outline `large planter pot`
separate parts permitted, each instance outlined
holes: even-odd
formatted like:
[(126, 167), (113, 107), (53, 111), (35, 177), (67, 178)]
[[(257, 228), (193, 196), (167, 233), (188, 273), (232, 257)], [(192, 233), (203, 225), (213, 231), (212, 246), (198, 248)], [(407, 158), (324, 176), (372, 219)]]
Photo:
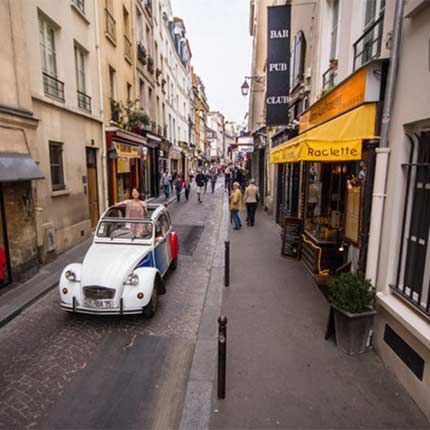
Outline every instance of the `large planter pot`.
[(342, 351), (350, 355), (360, 354), (366, 351), (366, 345), (373, 323), (374, 318), (376, 311), (374, 310), (361, 313), (350, 313), (342, 310), (332, 305), (334, 313), (335, 330), (336, 344)]

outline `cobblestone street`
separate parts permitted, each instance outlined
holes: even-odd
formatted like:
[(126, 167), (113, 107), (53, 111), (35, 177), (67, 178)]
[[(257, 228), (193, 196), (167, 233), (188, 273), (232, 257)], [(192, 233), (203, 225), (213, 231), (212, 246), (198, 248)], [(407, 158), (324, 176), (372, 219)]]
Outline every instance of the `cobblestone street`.
[[(198, 242), (189, 235), (188, 240), (195, 240), (194, 246), (183, 246), (188, 255), (180, 254), (178, 269), (166, 276), (167, 294), (161, 297), (159, 310), (153, 320), (145, 320), (140, 317), (105, 317), (70, 315), (59, 309), (58, 291), (54, 289), (0, 330), (0, 428), (99, 428), (103, 427), (128, 428), (157, 428), (178, 427), (190, 365), (220, 228), (218, 221), (221, 215), (224, 192), (219, 184), (215, 194), (206, 194), (203, 205), (198, 205), (195, 194), (191, 193), (189, 202), (182, 201), (169, 207), (173, 222), (180, 230), (187, 230), (184, 226), (204, 226)], [(133, 396), (133, 403), (127, 401), (128, 393)]]

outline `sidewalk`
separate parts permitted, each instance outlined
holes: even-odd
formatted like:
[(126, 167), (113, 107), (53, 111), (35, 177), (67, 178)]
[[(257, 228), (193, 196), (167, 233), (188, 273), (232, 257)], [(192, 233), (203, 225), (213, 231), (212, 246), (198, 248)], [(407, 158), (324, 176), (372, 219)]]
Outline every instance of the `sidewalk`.
[(426, 429), (430, 428), (424, 416), (402, 387), (373, 351), (359, 356), (347, 356), (338, 349), (333, 340), (325, 341), (324, 336), (329, 308), (328, 304), (301, 262), (280, 256), (279, 232), (271, 219), (259, 210), (254, 228), (243, 227), (241, 231), (230, 231), (231, 263), (230, 288), (224, 288), (222, 313), (227, 316), (227, 371), (226, 400), (216, 399), (216, 385), (212, 393), (212, 404), (210, 422), (210, 429), (267, 429), (272, 428), (287, 429), (357, 429)]
[(42, 266), (38, 274), (31, 278), (27, 281), (13, 288), (9, 291), (0, 296), (0, 327), (6, 324), (20, 313), (24, 309), (30, 305), (40, 297), (45, 294), (51, 289), (56, 286), (63, 270), (66, 265), (72, 262), (81, 262), (92, 241), (92, 236), (79, 244), (58, 256), (54, 261)]

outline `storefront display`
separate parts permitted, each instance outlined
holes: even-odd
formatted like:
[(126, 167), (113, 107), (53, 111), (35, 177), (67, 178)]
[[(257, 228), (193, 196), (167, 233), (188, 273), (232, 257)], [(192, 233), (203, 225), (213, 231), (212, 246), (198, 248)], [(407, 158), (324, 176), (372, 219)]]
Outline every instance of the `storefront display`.
[(132, 189), (136, 188), (144, 192), (145, 161), (147, 149), (144, 145), (148, 142), (142, 137), (122, 130), (112, 131), (107, 132), (107, 144), (109, 151), (109, 203), (113, 204), (130, 198)]
[[(299, 208), (299, 215), (303, 214), (304, 221), (301, 251), (302, 259), (311, 272), (320, 276), (326, 276), (349, 264), (357, 271), (366, 251), (361, 249), (363, 237), (367, 237), (368, 222), (362, 222), (363, 216), (369, 217), (368, 209), (371, 197), (372, 175), (368, 176), (368, 171), (374, 171), (374, 153), (378, 140), (375, 124), (379, 124), (378, 115), (378, 102), (381, 96), (381, 63), (375, 62), (360, 69), (309, 108), (301, 115), (299, 123), (299, 134), (274, 147), (270, 153), (270, 162), (286, 166), (304, 165), (302, 180), (305, 196), (296, 196), (295, 201), (303, 200), (303, 208)], [(287, 183), (294, 183), (291, 173), (286, 177), (290, 180), (284, 185), (286, 202), (290, 197)]]

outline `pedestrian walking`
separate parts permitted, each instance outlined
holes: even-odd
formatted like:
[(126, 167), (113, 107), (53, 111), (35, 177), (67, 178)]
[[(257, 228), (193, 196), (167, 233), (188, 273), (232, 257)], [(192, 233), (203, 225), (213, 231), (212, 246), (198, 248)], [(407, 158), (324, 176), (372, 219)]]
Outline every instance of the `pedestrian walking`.
[(177, 175), (177, 172), (175, 171), (174, 170), (172, 174), (171, 174), (169, 179), (170, 183), (171, 191), (173, 192), (174, 187), (174, 183), (176, 179)]
[(204, 178), (205, 182), (204, 187), (204, 191), (206, 194), (207, 190), (207, 185), (209, 181), (210, 173), (208, 168), (207, 167), (204, 173)]
[(205, 190), (205, 185), (206, 183), (205, 176), (202, 172), (200, 169), (196, 177), (197, 192), (198, 200), (199, 203), (202, 203), (203, 199), (203, 195)]
[(259, 199), (259, 190), (255, 184), (255, 180), (251, 178), (250, 183), (246, 188), (244, 195), (244, 200), (247, 210), (247, 226), (254, 226), (255, 220), (255, 214), (257, 207)]
[(225, 190), (228, 191), (230, 190), (232, 168), (231, 164), (228, 164), (224, 171), (225, 181)]
[(241, 221), (239, 216), (239, 212), (242, 207), (242, 194), (240, 190), (239, 182), (233, 182), (233, 189), (230, 196), (230, 210), (232, 218), (234, 225), (234, 230), (238, 230), (242, 227)]
[(175, 182), (175, 187), (177, 199), (177, 202), (180, 202), (181, 194), (183, 187), (183, 183), (184, 183), (181, 175), (179, 173), (176, 177)]
[(169, 198), (170, 192), (170, 175), (167, 169), (166, 169), (162, 175), (161, 180), (161, 186), (163, 190), (166, 200)]
[(212, 193), (214, 193), (215, 188), (217, 180), (217, 175), (218, 177), (215, 167), (211, 172), (210, 174), (211, 188)]
[(188, 201), (189, 200), (189, 196), (191, 188), (191, 181), (190, 181), (186, 179), (184, 183), (184, 189), (186, 201)]

